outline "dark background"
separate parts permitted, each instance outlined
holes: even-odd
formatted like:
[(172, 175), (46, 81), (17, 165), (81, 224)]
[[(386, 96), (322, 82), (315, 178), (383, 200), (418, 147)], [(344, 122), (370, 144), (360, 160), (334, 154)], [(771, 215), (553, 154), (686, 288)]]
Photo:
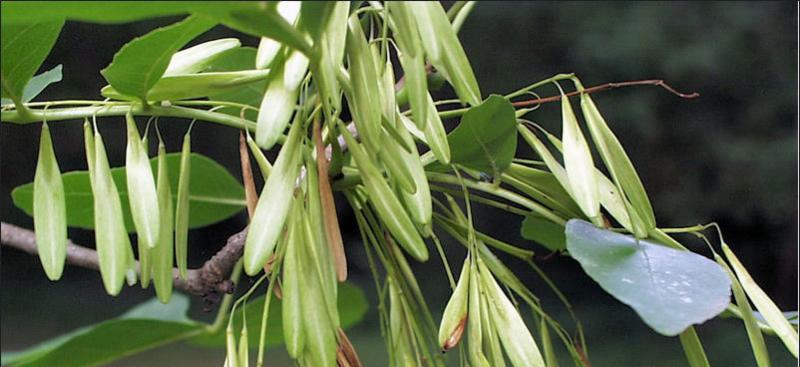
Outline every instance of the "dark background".
[[(655, 87), (636, 87), (596, 93), (594, 99), (631, 157), (650, 195), (660, 227), (677, 227), (717, 221), (722, 226), (726, 239), (765, 291), (785, 310), (797, 310), (797, 86), (796, 6), (786, 3), (610, 3), (491, 2), (478, 4), (459, 34), (484, 93), (505, 93), (558, 73), (575, 72), (587, 86), (617, 81), (663, 78), (678, 90), (701, 93), (701, 98), (686, 101)], [(49, 283), (35, 258), (14, 250), (2, 249), (0, 299), (2, 351), (17, 350), (75, 328), (120, 314), (132, 305), (152, 297), (152, 291), (129, 287), (117, 299), (105, 295), (98, 273), (69, 266), (60, 282)], [(672, 366), (685, 364), (678, 340), (652, 333), (631, 310), (602, 292), (571, 259), (558, 259), (541, 264), (571, 300), (587, 331), (590, 356), (595, 366)], [(99, 88), (106, 84), (99, 72), (126, 41), (179, 18), (165, 18), (150, 21), (108, 26), (68, 21), (41, 71), (63, 63), (65, 80), (50, 87), (38, 100), (73, 99), (100, 99)], [(32, 220), (12, 205), (10, 190), (33, 179), (40, 125), (1, 125), (0, 202), (3, 221), (32, 228)], [(743, 325), (737, 320), (714, 320), (697, 327), (713, 365), (754, 366)], [(225, 352), (178, 345), (162, 348), (113, 364), (119, 366), (154, 365), (220, 366)], [(193, 135), (193, 150), (214, 158), (239, 177), (236, 130), (209, 124), (198, 124)], [(190, 267), (200, 264), (222, 245), (226, 237), (246, 225), (243, 212), (232, 219), (191, 233)], [(80, 121), (51, 124), (62, 171), (85, 169)], [(363, 288), (375, 305), (374, 290), (356, 227), (340, 200), (340, 212), (351, 269), (351, 280)], [(366, 321), (349, 332), (367, 365), (383, 365), (385, 357), (373, 306)], [(518, 237), (519, 218), (482, 208), (475, 214), (478, 228), (510, 242), (542, 250)], [(437, 260), (414, 267), (437, 318), (448, 296), (446, 279)], [(113, 166), (124, 164), (125, 128), (121, 118), (104, 118), (100, 124)], [(529, 270), (515, 267), (522, 279), (543, 299), (546, 309), (565, 321), (563, 308)], [(527, 117), (559, 134), (559, 105), (545, 105)], [(161, 120), (169, 151), (178, 151), (187, 121)], [(245, 45), (257, 46), (257, 40), (218, 26), (192, 43), (230, 36), (239, 36)], [(777, 339), (767, 337), (775, 366), (794, 364)], [(80, 244), (92, 245), (92, 232), (70, 229), (70, 237)], [(445, 241), (451, 263), (463, 260), (461, 246)], [(268, 351), (274, 365), (288, 362), (281, 347)], [(691, 248), (708, 255), (702, 244), (688, 236), (680, 238)], [(200, 302), (194, 302), (193, 316), (209, 319), (214, 315), (202, 313)], [(544, 96), (558, 93), (550, 86), (537, 90)]]

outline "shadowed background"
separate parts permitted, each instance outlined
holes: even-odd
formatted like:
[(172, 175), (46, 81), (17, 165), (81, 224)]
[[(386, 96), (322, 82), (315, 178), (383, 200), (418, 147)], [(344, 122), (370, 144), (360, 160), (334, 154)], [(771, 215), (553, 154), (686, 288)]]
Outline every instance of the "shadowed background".
[[(478, 4), (459, 33), (484, 94), (505, 93), (561, 72), (575, 72), (587, 87), (608, 82), (656, 78), (664, 79), (679, 91), (701, 93), (699, 98), (686, 101), (655, 87), (636, 87), (603, 92), (593, 98), (631, 157), (652, 200), (660, 227), (676, 227), (718, 221), (728, 241), (758, 282), (783, 310), (797, 310), (797, 223), (796, 8), (788, 3), (676, 3), (564, 3), (488, 2)], [(152, 296), (152, 289), (126, 288), (117, 299), (106, 296), (98, 273), (69, 266), (60, 282), (49, 283), (35, 257), (3, 248), (0, 260), (0, 300), (2, 351), (16, 350), (119, 313)], [(649, 330), (632, 311), (601, 291), (569, 258), (552, 260), (541, 264), (572, 302), (586, 329), (590, 358), (595, 366), (672, 366), (685, 364), (678, 339), (662, 337)], [(41, 70), (64, 64), (64, 81), (51, 86), (37, 100), (100, 98), (98, 89), (106, 84), (99, 72), (126, 41), (180, 18), (161, 19), (113, 26), (68, 22)], [(32, 220), (14, 206), (9, 198), (12, 188), (33, 180), (40, 124), (21, 126), (2, 124), (0, 128), (0, 206), (3, 220), (32, 229)], [(697, 327), (713, 365), (749, 366), (754, 364), (743, 327), (738, 320), (716, 320)], [(214, 158), (240, 178), (237, 131), (211, 124), (197, 124), (192, 135), (192, 150)], [(161, 365), (221, 366), (225, 351), (177, 345), (161, 348), (114, 363), (118, 366)], [(198, 266), (223, 245), (226, 238), (246, 225), (244, 211), (228, 221), (190, 232), (190, 267)], [(350, 212), (340, 199), (339, 208), (353, 281), (367, 293), (372, 306), (377, 303), (363, 248)], [(62, 171), (85, 169), (81, 121), (51, 124), (54, 142)], [(348, 332), (366, 365), (385, 365), (385, 355), (374, 306), (363, 323)], [(543, 249), (518, 237), (520, 218), (477, 206), (476, 227), (499, 238), (544, 253)], [(414, 267), (437, 319), (450, 292), (438, 259)], [(122, 117), (104, 118), (100, 124), (112, 166), (124, 164), (125, 130)], [(512, 262), (512, 267), (542, 300), (546, 309), (570, 326), (562, 306), (530, 270)], [(526, 117), (560, 135), (560, 120), (558, 104), (548, 104)], [(188, 121), (160, 120), (168, 151), (178, 151)], [(192, 43), (230, 36), (240, 37), (244, 45), (257, 46), (257, 40), (218, 26)], [(775, 366), (794, 363), (774, 337), (767, 337)], [(269, 365), (291, 365), (281, 347), (267, 351)], [(465, 252), (448, 238), (445, 244), (451, 263), (460, 264)], [(92, 232), (71, 229), (69, 234), (77, 243), (92, 246)], [(210, 320), (214, 313), (203, 313), (201, 300), (194, 299), (192, 316)], [(708, 256), (703, 244), (687, 236), (681, 238), (691, 248)], [(547, 86), (536, 91), (543, 96), (558, 94), (556, 87)], [(444, 88), (436, 96), (447, 99), (453, 92)]]

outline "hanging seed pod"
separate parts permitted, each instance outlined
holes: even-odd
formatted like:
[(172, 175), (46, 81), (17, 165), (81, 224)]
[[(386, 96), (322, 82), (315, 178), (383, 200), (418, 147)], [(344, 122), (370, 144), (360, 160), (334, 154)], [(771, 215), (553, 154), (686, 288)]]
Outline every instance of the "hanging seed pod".
[(578, 122), (568, 98), (562, 94), (563, 146), (564, 166), (569, 182), (571, 190), (576, 202), (587, 217), (596, 222), (599, 218), (599, 209), (600, 205), (596, 181), (594, 173), (595, 169), (589, 147), (579, 127)]
[(157, 296), (162, 303), (168, 303), (172, 293), (173, 287), (172, 271), (173, 267), (173, 231), (172, 198), (166, 158), (166, 150), (163, 142), (159, 141), (158, 154), (157, 185), (158, 205), (162, 220), (156, 247), (152, 252), (153, 280)]
[(256, 139), (257, 144), (266, 150), (272, 148), (288, 125), (294, 111), (299, 92), (300, 85), (307, 71), (309, 60), (300, 51), (292, 50), (288, 55), (283, 65), (275, 68), (275, 74), (270, 81), (261, 103), (257, 120)]
[[(593, 140), (615, 183), (620, 186), (625, 196), (630, 202), (637, 215), (632, 217), (636, 220), (640, 219), (644, 222), (633, 227), (644, 227), (645, 233), (654, 229), (656, 225), (652, 206), (646, 192), (634, 167), (619, 141), (610, 129), (588, 93), (581, 93), (581, 108)], [(583, 86), (575, 79), (575, 84), (579, 91), (583, 91)]]
[(400, 161), (404, 162), (411, 174), (412, 179), (416, 188), (415, 193), (409, 193), (403, 190), (400, 191), (401, 198), (412, 220), (422, 228), (424, 233), (430, 229), (432, 221), (432, 202), (428, 180), (416, 146), (410, 132), (401, 126), (398, 126), (398, 133), (411, 150), (398, 149), (398, 154)]
[(226, 365), (230, 367), (240, 367), (236, 341), (235, 338), (232, 323), (229, 322), (226, 331)]
[(800, 345), (798, 338), (798, 331), (794, 329), (780, 310), (770, 298), (758, 285), (752, 278), (745, 268), (726, 243), (722, 241), (722, 249), (726, 258), (730, 263), (743, 289), (768, 324), (785, 345), (790, 353), (797, 358)]
[(303, 322), (301, 298), (304, 291), (300, 286), (300, 278), (307, 274), (299, 260), (299, 248), (303, 246), (303, 235), (299, 215), (301, 206), (300, 199), (293, 199), (292, 214), (289, 221), (286, 244), (286, 253), (283, 261), (282, 278), (282, 319), (285, 341), (288, 354), (293, 358), (297, 359), (304, 348), (305, 336), (303, 328)]
[(479, 280), (477, 265), (473, 262), (469, 268), (469, 282), (468, 286), (469, 290), (468, 309), (468, 357), (471, 365), (480, 366), (489, 366), (488, 361), (482, 351), (483, 339), (482, 327), (491, 327), (488, 325), (483, 325), (481, 321), (481, 284)]
[(314, 278), (319, 281), (323, 299), (327, 308), (328, 317), (335, 328), (339, 326), (339, 317), (336, 303), (338, 288), (333, 260), (327, 243), (320, 197), (317, 170), (316, 164), (309, 151), (305, 151), (306, 165), (306, 180), (305, 184), (306, 204), (302, 215), (307, 245), (307, 253), (315, 272)]
[(391, 277), (386, 278), (389, 294), (389, 326), (390, 340), (393, 350), (394, 362), (393, 366), (398, 366), (409, 367), (419, 365), (416, 360), (413, 349), (404, 307), (401, 298), (400, 294)]
[(190, 133), (188, 131), (184, 136), (182, 146), (180, 162), (180, 168), (177, 193), (177, 199), (175, 211), (175, 254), (177, 266), (179, 270), (179, 276), (183, 279), (187, 278), (188, 227), (190, 211), (190, 203), (189, 199), (191, 167), (190, 163), (191, 147)]
[(380, 97), (375, 95), (379, 87), (375, 64), (366, 38), (357, 17), (353, 17), (349, 20), (346, 41), (346, 47), (349, 63), (349, 71), (351, 78), (352, 91), (347, 93), (347, 98), (350, 104), (354, 123), (362, 140), (373, 154), (377, 154), (383, 147), (380, 120), (381, 113), (380, 106)]
[(149, 287), (150, 282), (152, 274), (152, 267), (151, 260), (152, 256), (151, 252), (152, 250), (145, 244), (141, 238), (137, 238), (138, 259), (139, 265), (139, 276), (142, 288), (145, 289)]
[(343, 65), (343, 60), (345, 49), (345, 42), (347, 30), (347, 20), (349, 9), (349, 1), (339, 1), (334, 4), (328, 21), (322, 35), (319, 45), (320, 50), (319, 55), (319, 63), (318, 70), (313, 71), (316, 82), (321, 93), (323, 105), (328, 109), (341, 110), (341, 103), (340, 86), (336, 75), (338, 71)]
[(261, 149), (251, 137), (248, 132), (246, 135), (247, 144), (251, 152), (255, 158), (257, 164), (262, 174), (264, 181), (266, 181), (272, 169), (272, 165), (268, 160)]
[(481, 298), (481, 322), (484, 327), (482, 327), (482, 337), (484, 344), (484, 351), (487, 359), (492, 367), (505, 367), (505, 361), (497, 332), (493, 326), (491, 316), (489, 315), (490, 307), (486, 296)]
[(469, 104), (475, 106), (481, 103), (481, 94), (474, 73), (456, 33), (440, 3), (432, 1), (407, 2), (409, 9), (415, 17), (421, 39), (427, 58), (431, 62), (438, 72), (442, 73), (453, 87), (462, 103)]
[(424, 60), (424, 53), (416, 21), (407, 2), (388, 2), (384, 4), (388, 7), (392, 29), (399, 47), (401, 65), (404, 71), (404, 88), (407, 92), (415, 123), (419, 129), (424, 130), (427, 123), (429, 106), (425, 100), (428, 93), (427, 76)]
[(163, 75), (165, 77), (198, 73), (208, 68), (214, 60), (221, 56), (226, 52), (237, 48), (241, 46), (241, 42), (235, 38), (225, 38), (202, 43), (184, 50), (175, 53), (171, 58), (168, 66)]
[[(301, 218), (305, 226), (305, 240), (302, 247), (298, 249), (298, 261), (303, 269), (308, 270), (300, 276), (299, 284), (302, 290), (302, 311), (306, 350), (308, 354), (309, 365), (325, 367), (330, 366), (336, 366), (336, 354), (337, 346), (335, 332), (337, 327), (330, 317), (329, 302), (325, 294), (326, 290), (322, 288), (328, 284), (321, 277), (320, 269), (313, 270), (318, 260), (313, 253), (315, 244), (309, 241), (312, 235), (307, 214)], [(320, 308), (324, 304), (328, 312), (321, 312)]]
[(249, 367), (249, 354), (248, 335), (247, 326), (246, 322), (243, 322), (239, 341), (238, 347), (239, 367)]
[(362, 179), (369, 195), (370, 200), (373, 204), (378, 215), (385, 224), (390, 233), (397, 239), (406, 251), (419, 261), (426, 261), (428, 257), (428, 250), (419, 234), (397, 198), (392, 191), (361, 145), (357, 143), (344, 126), (341, 126), (340, 130), (362, 175)]
[(487, 268), (479, 258), (478, 263), (481, 285), (486, 292), (493, 326), (497, 332), (507, 355), (513, 366), (545, 366), (543, 358), (533, 338), (515, 307), (504, 293)]
[(302, 158), (301, 148), (303, 134), (302, 123), (299, 118), (295, 118), (285, 142), (281, 149), (274, 166), (263, 188), (253, 217), (251, 221), (254, 225), (249, 226), (244, 252), (244, 269), (248, 275), (255, 275), (262, 269), (268, 258), (273, 252), (278, 237), (284, 225), (291, 201), (291, 195), (299, 171)]
[(147, 149), (144, 145), (132, 114), (129, 111), (126, 115), (127, 132), (126, 167), (126, 178), (130, 207), (134, 225), (138, 236), (148, 248), (154, 248), (159, 235), (160, 212), (158, 200), (156, 196), (156, 187), (147, 153)]
[(427, 110), (428, 116), (427, 122), (425, 126), (424, 133), (428, 144), (439, 162), (446, 165), (450, 163), (450, 150), (446, 132), (437, 111), (431, 95), (426, 92), (428, 106)]
[(117, 295), (120, 291), (125, 280), (126, 274), (133, 257), (130, 241), (125, 227), (119, 195), (111, 174), (106, 152), (102, 138), (99, 131), (95, 131), (95, 153), (93, 189), (94, 205), (95, 239), (101, 274), (107, 294)]
[(94, 185), (95, 154), (94, 130), (92, 126), (88, 119), (85, 119), (83, 127), (84, 131), (84, 140), (85, 152), (87, 164), (87, 169), (89, 174), (90, 180), (90, 185)]
[(438, 341), (443, 352), (455, 347), (460, 341), (466, 326), (467, 318), (467, 310), (469, 290), (469, 257), (467, 257), (464, 262), (460, 276), (456, 286), (445, 308), (439, 330)]
[(66, 257), (67, 237), (66, 209), (64, 188), (60, 171), (53, 147), (51, 136), (48, 125), (45, 121), (42, 126), (37, 166), (34, 179), (33, 199), (34, 207), (33, 216), (37, 250), (40, 261), (48, 278), (54, 281), (60, 279), (63, 272)]
[(318, 181), (318, 187), (325, 230), (326, 240), (333, 258), (335, 271), (339, 282), (344, 282), (347, 277), (347, 264), (343, 242), (338, 221), (336, 208), (328, 174), (328, 161), (326, 158), (325, 149), (321, 134), (319, 123), (315, 121), (313, 127), (313, 137), (315, 145), (317, 161)]
[(404, 151), (403, 147), (386, 130), (382, 130), (382, 135), (383, 149), (380, 151), (379, 156), (381, 161), (393, 180), (400, 188), (403, 191), (410, 194), (414, 194), (417, 190), (415, 180), (408, 163), (404, 161), (402, 155)]
[[(261, 37), (256, 57), (255, 69), (264, 69), (270, 66), (277, 55), (282, 46), (281, 42), (265, 37)], [(277, 5), (277, 12), (288, 24), (294, 24), (298, 17), (301, 3), (297, 1), (280, 1)]]

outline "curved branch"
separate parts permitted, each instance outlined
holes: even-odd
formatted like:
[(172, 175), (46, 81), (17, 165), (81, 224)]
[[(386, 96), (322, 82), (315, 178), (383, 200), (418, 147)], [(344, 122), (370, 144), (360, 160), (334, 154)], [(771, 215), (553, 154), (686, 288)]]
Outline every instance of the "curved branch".
[[(199, 268), (189, 270), (186, 279), (181, 279), (177, 269), (173, 269), (174, 287), (190, 294), (201, 296), (211, 303), (216, 302), (221, 294), (233, 293), (234, 284), (227, 278), (237, 261), (242, 255), (247, 232), (246, 228), (241, 231), (229, 237), (224, 247)], [(34, 231), (4, 222), (0, 222), (0, 236), (2, 245), (18, 249), (33, 255), (38, 255)], [(66, 260), (68, 264), (95, 270), (99, 270), (99, 261), (96, 251), (76, 244), (68, 239)]]

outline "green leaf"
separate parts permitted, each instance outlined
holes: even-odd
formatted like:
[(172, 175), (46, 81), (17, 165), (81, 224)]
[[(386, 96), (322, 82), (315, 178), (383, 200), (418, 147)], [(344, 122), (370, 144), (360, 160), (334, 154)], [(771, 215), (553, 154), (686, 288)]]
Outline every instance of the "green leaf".
[(570, 220), (566, 226), (567, 248), (571, 256), (579, 262), (586, 273), (611, 295), (633, 308), (646, 324), (659, 333), (669, 336), (676, 336), (693, 324), (701, 323), (721, 313), (729, 303), (731, 293), (730, 288), (731, 283), (724, 270), (716, 263), (702, 256), (686, 251), (677, 250), (647, 241), (639, 240), (629, 236), (597, 228), (589, 223), (581, 220)]
[(566, 238), (564, 232), (564, 227), (544, 218), (534, 215), (527, 215), (523, 221), (521, 227), (521, 236), (526, 239), (534, 241), (543, 246), (553, 251), (566, 250)]
[(185, 315), (189, 305), (188, 297), (176, 293), (170, 303), (162, 306), (155, 298), (140, 305), (120, 317), (82, 328), (42, 343), (23, 351), (3, 355), (3, 364), (28, 367), (43, 366), (78, 367), (103, 365), (137, 352), (166, 344), (185, 338), (202, 331), (202, 324), (189, 320)]
[(150, 2), (128, 1), (124, 3), (114, 2), (79, 1), (45, 1), (13, 2), (3, 1), (2, 5), (3, 23), (13, 25), (64, 19), (106, 24), (126, 23), (155, 17), (174, 16), (195, 12), (221, 16), (232, 11), (254, 11), (259, 9), (260, 3), (249, 1), (206, 1), (196, 2), (174, 1), (159, 1), (156, 7)]
[[(340, 317), (341, 327), (347, 328), (356, 324), (362, 320), (368, 310), (368, 304), (365, 296), (360, 289), (348, 283), (339, 283), (337, 305)], [(267, 323), (266, 342), (267, 347), (277, 346), (283, 343), (282, 302), (271, 293), (271, 298)], [(247, 303), (245, 307), (239, 309), (234, 313), (234, 330), (241, 328), (242, 312), (246, 313), (247, 325), (248, 330), (260, 330), (264, 301), (265, 297), (261, 296)], [(202, 334), (188, 340), (190, 344), (206, 347), (225, 347), (225, 334), (223, 329), (214, 334)], [(250, 333), (249, 338), (249, 344), (252, 349), (258, 347), (259, 333)], [(325, 312), (321, 308), (319, 312)]]
[[(52, 69), (31, 78), (25, 87), (22, 94), (22, 102), (27, 103), (40, 94), (50, 84), (58, 82), (62, 80), (62, 65), (60, 64)], [(13, 100), (5, 98), (0, 99), (0, 105), (6, 105), (13, 104)]]
[[(236, 214), (244, 208), (244, 190), (240, 183), (234, 178), (220, 165), (207, 157), (195, 153), (191, 155), (190, 199), (192, 211), (189, 220), (189, 228), (198, 228), (218, 222)], [(87, 229), (94, 229), (93, 210), (93, 199), (88, 171), (72, 171), (62, 175), (66, 197), (67, 225)], [(112, 175), (119, 192), (122, 205), (125, 224), (128, 231), (132, 232), (134, 228), (130, 214), (124, 166), (112, 169)], [(32, 215), (33, 191), (32, 182), (15, 188), (11, 193), (15, 205), (29, 215)], [(173, 172), (180, 172), (180, 153), (167, 154), (168, 171)], [(178, 174), (170, 176), (170, 185), (173, 198), (177, 198)], [(151, 169), (156, 172), (157, 159), (150, 159)]]
[(298, 50), (307, 55), (310, 51), (312, 46), (302, 33), (295, 28), (280, 15), (276, 8), (275, 3), (271, 3), (272, 6), (262, 7), (255, 9), (238, 10), (225, 14), (217, 15), (216, 19), (226, 26), (235, 30), (257, 37), (265, 37), (279, 42), (287, 46)]
[(23, 103), (25, 87), (46, 58), (54, 44), (64, 23), (64, 20), (58, 20), (20, 25), (9, 25), (5, 23), (6, 15), (4, 12), (2, 29), (0, 40), (2, 47), (0, 52), (3, 56), (1, 60), (0, 79), (2, 83), (2, 92), (0, 96)]
[(451, 161), (478, 170), (498, 176), (510, 165), (516, 151), (517, 141), (516, 120), (513, 107), (508, 100), (498, 95), (492, 95), (481, 104), (471, 108), (464, 114), (459, 125), (448, 135), (448, 142), (451, 149)]
[(148, 91), (159, 81), (166, 70), (173, 55), (191, 40), (213, 27), (217, 22), (207, 17), (194, 15), (174, 24), (154, 30), (127, 43), (116, 53), (111, 64), (100, 72), (116, 91), (122, 94), (146, 100)]

